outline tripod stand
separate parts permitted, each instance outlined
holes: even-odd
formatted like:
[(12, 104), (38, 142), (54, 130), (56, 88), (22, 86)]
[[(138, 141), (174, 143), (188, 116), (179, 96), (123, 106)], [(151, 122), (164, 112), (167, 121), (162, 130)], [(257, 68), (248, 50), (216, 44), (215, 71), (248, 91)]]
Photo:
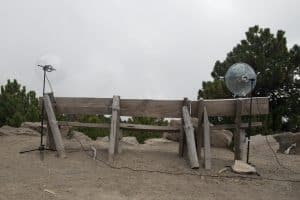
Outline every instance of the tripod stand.
[[(44, 98), (42, 100), (42, 105), (41, 122), (41, 127), (40, 142), (40, 146), (38, 148), (24, 151), (18, 152), (21, 154), (29, 152), (38, 151), (40, 151), (41, 157), (42, 159), (43, 155), (42, 153), (47, 150), (50, 151), (55, 151), (57, 150), (46, 148), (44, 144), (43, 145), (44, 128), (44, 117), (45, 113)], [(46, 72), (51, 72), (55, 70), (51, 65), (43, 65), (45, 66), (37, 65), (42, 68), (44, 72), (43, 77), (43, 98), (45, 94), (45, 86)]]

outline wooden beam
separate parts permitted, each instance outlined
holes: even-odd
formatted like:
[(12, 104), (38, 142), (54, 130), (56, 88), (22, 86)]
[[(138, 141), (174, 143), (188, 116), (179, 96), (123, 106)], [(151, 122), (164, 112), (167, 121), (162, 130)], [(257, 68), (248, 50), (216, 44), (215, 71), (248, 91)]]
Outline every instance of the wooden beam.
[(184, 129), (186, 137), (188, 153), (189, 161), (190, 159), (190, 164), (192, 169), (196, 169), (199, 168), (199, 164), (198, 159), (196, 147), (194, 133), (194, 129), (192, 124), (190, 115), (187, 106), (183, 106), (182, 111), (184, 123)]
[(62, 114), (82, 114), (87, 115), (100, 114), (104, 115), (105, 114), (111, 114), (111, 112), (112, 98), (89, 98), (69, 97), (55, 97), (55, 102), (57, 113)]
[[(179, 127), (167, 126), (162, 126), (148, 125), (136, 124), (124, 123), (120, 123), (120, 127), (121, 129), (130, 130), (134, 130), (138, 131), (142, 130), (147, 131), (168, 132), (179, 132), (180, 130), (180, 128)], [(109, 129), (111, 128), (111, 124), (105, 123), (91, 123), (73, 122), (64, 121), (60, 121), (59, 120), (58, 125), (65, 126), (80, 127), (99, 128)]]
[(44, 98), (44, 102), (45, 110), (47, 115), (48, 121), (51, 131), (57, 152), (58, 156), (61, 157), (65, 157), (64, 147), (60, 131), (57, 124), (56, 118), (54, 113), (49, 95), (45, 94)]
[(243, 108), (243, 101), (242, 103), (241, 99), (237, 99), (236, 104), (236, 108), (235, 123), (234, 140), (234, 148), (235, 146), (234, 159), (237, 160), (241, 160), (241, 145), (240, 141), (241, 133), (241, 113)]
[(146, 99), (142, 100), (132, 99), (122, 99), (121, 102), (121, 116), (126, 116), (141, 117), (145, 116), (149, 117), (166, 118), (170, 117), (171, 118), (179, 118), (181, 117), (181, 113), (182, 101), (178, 100), (156, 100)]
[[(179, 144), (178, 154), (181, 158), (182, 157), (184, 156), (184, 152), (186, 148), (186, 142), (184, 128), (184, 124), (183, 115), (181, 112), (181, 120), (180, 127)], [(182, 103), (182, 107), (184, 106), (188, 106), (188, 98), (184, 98), (183, 102)]]
[(136, 130), (152, 131), (163, 132), (179, 132), (180, 130), (180, 128), (171, 126), (160, 126), (150, 125), (134, 124), (125, 123), (121, 123), (120, 126), (121, 129)]
[(109, 155), (108, 159), (110, 163), (111, 162), (114, 161), (114, 157), (116, 153), (118, 153), (119, 134), (120, 124), (120, 97), (118, 96), (114, 96), (113, 98), (112, 109), (111, 128), (110, 134), (110, 138), (109, 143), (110, 141), (109, 148)]
[[(223, 124), (219, 125), (216, 125), (210, 126), (210, 129), (213, 130), (217, 130), (232, 129), (236, 128), (236, 125), (234, 124)], [(251, 128), (252, 127), (258, 127), (263, 125), (262, 122), (252, 122)], [(243, 129), (248, 128), (248, 123), (240, 123), (240, 128)]]
[[(120, 114), (122, 116), (142, 116), (163, 118), (167, 117), (174, 118), (180, 118), (181, 116), (182, 100), (162, 100), (140, 99), (122, 99), (120, 102), (121, 107)], [(55, 97), (55, 106), (58, 114), (64, 114), (111, 114), (111, 110), (112, 98), (89, 98), (59, 97)], [(235, 116), (235, 99), (216, 99), (214, 100), (204, 100), (204, 106), (206, 106), (208, 112), (208, 116)], [(262, 97), (253, 97), (253, 107), (252, 111), (254, 115), (269, 114), (269, 102), (268, 98)], [(191, 101), (191, 117), (198, 117), (198, 101)], [(248, 97), (241, 100), (246, 103), (242, 111), (242, 115), (249, 115), (250, 103)]]
[[(236, 99), (205, 99), (204, 102), (204, 106), (206, 107), (208, 114), (209, 117), (214, 116), (235, 116), (235, 103)], [(269, 99), (266, 97), (254, 97), (253, 100), (253, 107), (252, 109), (253, 115), (260, 115), (269, 114)], [(243, 102), (244, 106), (241, 112), (241, 115), (244, 116), (249, 115), (250, 107), (250, 99), (248, 98), (244, 98), (240, 100)], [(198, 104), (197, 100), (192, 102), (191, 115), (193, 117), (198, 117)]]
[(204, 165), (205, 169), (211, 169), (211, 155), (210, 138), (210, 125), (207, 112), (206, 107), (204, 107), (204, 113), (203, 111), (204, 117), (203, 115), (204, 119)]

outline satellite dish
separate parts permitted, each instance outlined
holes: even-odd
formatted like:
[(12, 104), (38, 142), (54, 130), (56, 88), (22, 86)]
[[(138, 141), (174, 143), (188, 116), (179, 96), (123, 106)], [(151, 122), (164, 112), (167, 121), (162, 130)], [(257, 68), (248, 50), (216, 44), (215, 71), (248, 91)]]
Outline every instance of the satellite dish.
[(239, 96), (240, 97), (246, 96), (248, 94), (253, 90), (256, 84), (256, 76), (255, 72), (251, 66), (245, 63), (236, 63), (231, 66), (226, 73), (225, 78), (225, 83), (228, 89), (233, 93), (235, 97)]

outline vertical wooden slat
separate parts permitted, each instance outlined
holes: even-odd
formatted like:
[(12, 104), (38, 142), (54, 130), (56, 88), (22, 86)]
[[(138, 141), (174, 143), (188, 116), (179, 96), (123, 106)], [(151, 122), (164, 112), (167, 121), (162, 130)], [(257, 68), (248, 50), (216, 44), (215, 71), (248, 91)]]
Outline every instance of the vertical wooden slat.
[(236, 107), (235, 124), (234, 141), (234, 146), (235, 150), (234, 157), (235, 160), (240, 160), (242, 159), (241, 152), (241, 127), (240, 129), (241, 124), (241, 120), (242, 104), (242, 100), (240, 99), (236, 99)]
[(204, 131), (204, 165), (205, 169), (211, 169), (211, 155), (210, 138), (210, 125), (206, 108), (205, 106), (203, 110), (204, 118), (204, 127), (203, 125)]
[(203, 99), (200, 99), (198, 102), (198, 121), (196, 137), (197, 150), (198, 158), (199, 162), (201, 162), (201, 151), (203, 144), (203, 127), (202, 129), (203, 114), (204, 106)]
[(119, 135), (120, 125), (120, 120), (119, 122), (120, 116), (120, 97), (118, 96), (114, 96), (113, 98), (112, 109), (111, 128), (110, 135), (109, 154), (108, 160), (111, 162), (114, 160), (114, 156), (116, 152), (118, 152)]
[[(180, 130), (179, 145), (179, 151), (178, 153), (180, 157), (183, 157), (184, 155), (184, 150), (186, 147), (186, 142), (184, 128), (184, 124), (183, 115), (181, 112), (181, 119)], [(186, 98), (184, 98), (182, 106), (188, 106), (188, 99)]]
[(191, 120), (190, 114), (187, 106), (183, 106), (182, 111), (184, 122), (184, 130), (185, 132), (187, 145), (188, 155), (190, 163), (192, 169), (196, 169), (199, 168), (199, 165), (197, 153), (195, 140), (194, 133), (194, 129)]
[(51, 131), (55, 145), (56, 150), (59, 157), (65, 157), (64, 147), (60, 131), (58, 127), (56, 119), (52, 106), (50, 98), (48, 94), (45, 94), (44, 98), (44, 102), (45, 110), (47, 115), (48, 121)]

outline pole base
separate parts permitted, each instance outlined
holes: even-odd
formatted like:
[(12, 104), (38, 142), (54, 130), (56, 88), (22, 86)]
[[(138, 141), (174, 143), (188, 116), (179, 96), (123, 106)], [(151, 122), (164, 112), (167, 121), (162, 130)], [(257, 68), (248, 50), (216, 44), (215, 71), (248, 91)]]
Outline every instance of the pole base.
[(46, 148), (45, 145), (40, 145), (42, 146), (37, 147), (39, 148), (24, 151), (20, 151), (19, 153), (21, 154), (35, 151), (41, 151), (39, 152), (46, 151), (57, 151), (53, 149)]

